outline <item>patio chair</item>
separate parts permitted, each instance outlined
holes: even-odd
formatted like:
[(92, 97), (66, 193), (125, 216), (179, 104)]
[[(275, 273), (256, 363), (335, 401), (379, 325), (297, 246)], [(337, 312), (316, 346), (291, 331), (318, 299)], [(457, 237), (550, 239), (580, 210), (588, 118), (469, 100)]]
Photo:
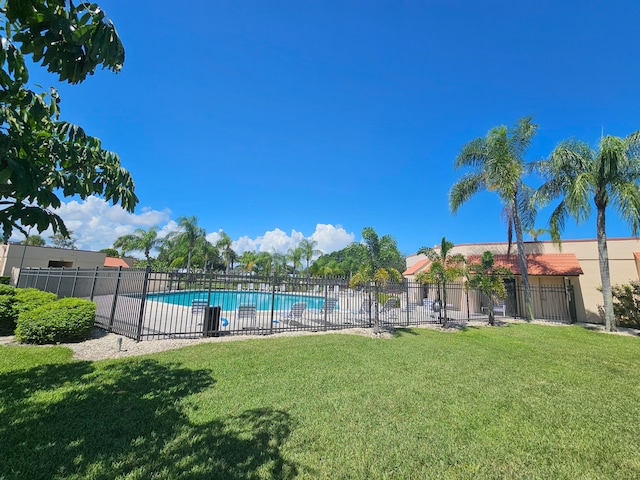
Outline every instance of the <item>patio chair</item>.
[(506, 317), (506, 306), (504, 301), (501, 301), (494, 305), (493, 310), (494, 314), (501, 313), (502, 317)]
[(307, 307), (306, 303), (298, 302), (293, 304), (287, 316), (288, 319), (293, 320), (301, 320), (305, 312)]
[(329, 297), (324, 301), (322, 306), (320, 310), (320, 313), (324, 314), (325, 313), (330, 314), (334, 313), (338, 304), (338, 299), (333, 297)]
[(236, 320), (239, 325), (243, 328), (247, 328), (247, 322), (250, 326), (255, 328), (256, 324), (257, 312), (257, 306), (254, 304), (246, 304), (244, 305), (239, 305), (237, 311), (236, 316)]

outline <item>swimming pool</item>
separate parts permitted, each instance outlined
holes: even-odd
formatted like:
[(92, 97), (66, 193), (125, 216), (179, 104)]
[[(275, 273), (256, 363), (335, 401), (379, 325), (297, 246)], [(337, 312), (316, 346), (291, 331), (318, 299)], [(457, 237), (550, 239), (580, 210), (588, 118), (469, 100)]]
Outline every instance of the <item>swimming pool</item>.
[(324, 297), (304, 295), (291, 293), (278, 293), (251, 291), (217, 290), (212, 290), (209, 297), (208, 290), (193, 290), (164, 293), (147, 294), (147, 299), (149, 300), (191, 307), (193, 300), (209, 300), (209, 306), (221, 306), (223, 310), (234, 310), (240, 305), (255, 304), (258, 310), (264, 311), (271, 310), (273, 301), (273, 310), (289, 310), (294, 303), (301, 302), (306, 303), (308, 309), (320, 309), (324, 302)]

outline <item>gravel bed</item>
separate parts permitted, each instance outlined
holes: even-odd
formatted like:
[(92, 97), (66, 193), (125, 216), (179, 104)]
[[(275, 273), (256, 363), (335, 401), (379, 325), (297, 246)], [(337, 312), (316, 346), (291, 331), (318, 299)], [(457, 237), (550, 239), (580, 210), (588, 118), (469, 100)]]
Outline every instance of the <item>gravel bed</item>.
[[(373, 338), (393, 338), (393, 331), (387, 330), (375, 335), (372, 328), (353, 328), (343, 330), (320, 332), (312, 332), (306, 331), (290, 332), (268, 335), (230, 335), (218, 337), (214, 337), (187, 339), (172, 339), (148, 340), (139, 342), (114, 333), (108, 333), (99, 329), (95, 329), (91, 338), (85, 341), (76, 343), (64, 343), (59, 345), (72, 349), (74, 353), (72, 358), (92, 361), (150, 354), (202, 343), (214, 343), (236, 341), (245, 341), (251, 339), (261, 339), (267, 341), (273, 338), (312, 335), (337, 334), (351, 334), (365, 336)], [(12, 336), (0, 337), (0, 345), (23, 345), (16, 342)], [(47, 348), (51, 345), (44, 345), (39, 348)]]
[[(360, 335), (372, 338), (392, 339), (394, 330), (386, 327), (381, 333), (375, 334), (372, 328), (355, 328), (322, 332), (301, 331), (280, 333), (269, 335), (225, 335), (227, 336), (187, 339), (174, 339), (148, 340), (139, 342), (114, 333), (108, 333), (100, 329), (94, 329), (92, 337), (84, 342), (59, 344), (74, 350), (73, 358), (91, 361), (134, 356), (156, 353), (202, 343), (212, 343), (236, 341), (243, 341), (251, 339), (260, 339), (266, 341), (274, 338), (313, 335), (344, 334)], [(426, 328), (444, 331), (457, 331), (462, 325), (453, 325), (445, 330), (440, 325), (427, 324), (411, 328)], [(640, 335), (639, 330), (620, 328), (615, 334), (636, 336)], [(0, 345), (19, 345), (12, 336), (0, 337)], [(585, 324), (577, 324), (582, 327), (606, 333), (603, 325)], [(553, 326), (566, 327), (570, 325), (554, 323), (533, 321), (536, 323)], [(520, 320), (507, 319), (498, 325), (505, 325), (509, 323), (524, 323)], [(474, 322), (473, 325), (486, 325), (486, 322)], [(40, 348), (49, 348), (46, 344)]]

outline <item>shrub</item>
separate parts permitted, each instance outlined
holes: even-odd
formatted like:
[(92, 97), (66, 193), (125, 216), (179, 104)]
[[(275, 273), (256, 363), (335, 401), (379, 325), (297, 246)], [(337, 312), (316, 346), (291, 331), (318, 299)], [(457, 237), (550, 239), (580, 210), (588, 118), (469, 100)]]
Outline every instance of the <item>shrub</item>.
[(0, 297), (0, 335), (9, 334), (13, 334), (16, 326), (16, 321), (17, 315), (14, 309), (14, 305), (15, 299), (14, 295), (8, 294), (2, 294)]
[(1, 284), (0, 282), (0, 295), (11, 295), (11, 296), (15, 295), (16, 291), (15, 287), (9, 285)]
[(9, 285), (11, 276), (0, 276), (0, 284)]
[(88, 338), (94, 325), (96, 306), (91, 301), (74, 298), (64, 298), (21, 313), (18, 318), (15, 334), (17, 339), (24, 343), (32, 343), (41, 344), (80, 341)]
[(619, 325), (626, 327), (636, 328), (640, 328), (640, 281), (632, 281), (628, 284), (616, 285), (612, 286), (613, 302), (614, 315)]
[(32, 310), (46, 304), (53, 302), (57, 300), (57, 296), (53, 293), (41, 291), (34, 288), (27, 288), (23, 289), (16, 289), (15, 294), (15, 300), (14, 309), (18, 317), (20, 313), (27, 311)]

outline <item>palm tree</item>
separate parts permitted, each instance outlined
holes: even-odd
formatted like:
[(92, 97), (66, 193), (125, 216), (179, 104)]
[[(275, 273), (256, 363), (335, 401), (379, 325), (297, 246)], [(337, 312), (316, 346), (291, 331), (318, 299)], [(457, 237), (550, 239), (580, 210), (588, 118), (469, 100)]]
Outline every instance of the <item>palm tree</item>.
[(157, 247), (161, 242), (157, 235), (159, 227), (153, 225), (148, 231), (138, 227), (132, 234), (122, 236), (116, 239), (113, 244), (114, 248), (120, 248), (123, 254), (123, 255), (131, 251), (143, 251), (147, 262), (147, 266), (151, 266), (151, 261), (150, 254), (151, 250)]
[(257, 254), (253, 251), (246, 251), (241, 254), (239, 258), (239, 262), (244, 272), (252, 272), (256, 264), (256, 260)]
[(563, 229), (567, 216), (572, 216), (579, 224), (591, 215), (591, 196), (596, 207), (596, 228), (600, 274), (601, 278), (605, 317), (605, 323), (607, 331), (615, 331), (616, 327), (613, 310), (613, 304), (606, 234), (606, 211), (608, 206), (612, 206), (629, 225), (633, 235), (637, 235), (640, 224), (640, 188), (638, 184), (640, 177), (640, 129), (625, 138), (613, 136), (602, 136), (597, 152), (584, 142), (573, 140), (563, 141), (554, 149), (549, 158), (539, 163), (536, 167), (546, 181), (536, 193), (536, 200), (543, 205), (560, 196), (561, 201), (552, 213), (549, 222), (552, 240), (560, 245), (560, 234)]
[(289, 248), (286, 254), (286, 260), (291, 261), (293, 268), (292, 273), (295, 274), (298, 267), (302, 267), (302, 263), (301, 263), (304, 252), (302, 248), (298, 246), (298, 247)]
[[(381, 239), (372, 227), (365, 227), (362, 231), (362, 235), (366, 248), (366, 259), (350, 279), (350, 288), (360, 285), (364, 285), (367, 289), (369, 294), (369, 303), (371, 303), (371, 288), (379, 286), (385, 287), (391, 281), (402, 282), (402, 276), (398, 270), (389, 266), (385, 261), (385, 247), (391, 244), (395, 244), (395, 240), (390, 236), (383, 236)], [(375, 308), (374, 332), (378, 333), (380, 329), (378, 308)]]
[(367, 284), (374, 281), (385, 284), (392, 280), (402, 282), (402, 276), (396, 268), (390, 267), (386, 261), (387, 252), (385, 248), (389, 245), (395, 245), (395, 241), (392, 236), (386, 235), (380, 238), (372, 227), (365, 227), (362, 231), (362, 235), (366, 248), (367, 258), (352, 277), (350, 283), (352, 287), (358, 285)]
[(533, 311), (524, 244), (523, 231), (531, 227), (535, 218), (535, 211), (531, 200), (532, 190), (524, 184), (523, 178), (527, 172), (528, 167), (523, 157), (535, 134), (538, 126), (532, 122), (532, 117), (522, 117), (513, 128), (502, 126), (492, 128), (484, 138), (478, 138), (464, 145), (461, 152), (455, 159), (455, 165), (457, 169), (465, 167), (472, 169), (454, 184), (449, 195), (450, 209), (455, 213), (461, 205), (477, 193), (484, 190), (495, 191), (503, 203), (510, 234), (512, 226), (515, 233), (518, 250), (518, 258), (524, 291), (525, 309), (526, 317), (529, 321), (533, 320)]
[(187, 245), (188, 252), (187, 253), (187, 272), (191, 272), (191, 263), (193, 251), (195, 247), (197, 239), (205, 236), (205, 230), (197, 225), (198, 219), (196, 216), (183, 217), (178, 218), (178, 226), (180, 227), (181, 231), (170, 234), (171, 239), (175, 239), (178, 243), (183, 243)]
[(303, 252), (303, 256), (306, 261), (306, 270), (309, 274), (310, 263), (312, 259), (315, 255), (321, 255), (322, 251), (316, 249), (318, 242), (310, 238), (305, 238), (300, 242), (299, 247)]
[(415, 279), (423, 283), (432, 283), (436, 285), (439, 293), (441, 287), (443, 292), (442, 307), (444, 312), (443, 325), (446, 329), (448, 319), (447, 316), (447, 295), (446, 284), (455, 280), (464, 274), (464, 269), (465, 257), (461, 254), (451, 254), (454, 244), (443, 237), (439, 249), (428, 247), (422, 247), (417, 254), (424, 254), (432, 262), (428, 271), (419, 273)]
[(220, 238), (215, 245), (218, 249), (220, 253), (223, 258), (225, 265), (225, 273), (229, 275), (230, 268), (233, 268), (233, 263), (237, 257), (236, 252), (232, 248), (233, 243), (231, 239), (228, 234), (221, 230), (220, 234)]
[(260, 252), (256, 253), (254, 263), (256, 269), (258, 273), (266, 277), (270, 276), (272, 272), (273, 259), (271, 253), (267, 252)]
[(494, 310), (494, 303), (495, 299), (505, 299), (507, 294), (504, 279), (512, 276), (512, 272), (507, 267), (496, 267), (494, 264), (494, 256), (489, 250), (482, 253), (480, 264), (467, 264), (467, 271), (469, 279), (468, 286), (479, 290), (488, 298), (489, 302), (488, 308), (489, 314), (489, 325), (495, 325)]

